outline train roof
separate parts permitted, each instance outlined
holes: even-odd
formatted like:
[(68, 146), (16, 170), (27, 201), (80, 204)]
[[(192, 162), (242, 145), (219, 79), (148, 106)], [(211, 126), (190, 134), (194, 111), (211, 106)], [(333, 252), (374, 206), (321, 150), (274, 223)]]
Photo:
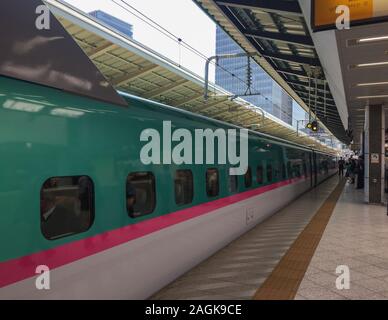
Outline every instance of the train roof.
[(157, 102), (133, 95), (120, 91), (117, 92), (125, 99), (128, 100), (134, 100), (149, 104), (175, 114), (182, 115), (189, 117), (193, 119), (202, 121), (217, 125), (220, 125), (232, 128), (241, 129), (247, 129), (250, 134), (269, 140), (285, 146), (289, 146), (296, 147), (302, 149), (316, 152), (322, 154), (332, 155), (303, 145), (294, 143), (280, 138), (256, 131), (239, 126), (226, 122), (195, 113), (189, 111), (174, 107), (158, 102)]

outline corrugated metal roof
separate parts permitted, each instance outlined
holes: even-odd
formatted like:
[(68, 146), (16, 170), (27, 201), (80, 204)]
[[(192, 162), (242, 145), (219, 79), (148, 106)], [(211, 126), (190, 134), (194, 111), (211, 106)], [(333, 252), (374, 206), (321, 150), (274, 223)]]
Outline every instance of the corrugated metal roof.
[(241, 99), (230, 100), (230, 93), (214, 85), (210, 86), (210, 97), (206, 102), (203, 96), (204, 92), (204, 80), (198, 76), (138, 42), (112, 30), (107, 26), (73, 7), (60, 1), (52, 0), (45, 0), (52, 12), (104, 75), (114, 86), (118, 90), (163, 103), (212, 118), (251, 129), (299, 144), (315, 148), (325, 152), (336, 153), (336, 150), (320, 143), (317, 139), (308, 136), (302, 132), (297, 133), (293, 127)]

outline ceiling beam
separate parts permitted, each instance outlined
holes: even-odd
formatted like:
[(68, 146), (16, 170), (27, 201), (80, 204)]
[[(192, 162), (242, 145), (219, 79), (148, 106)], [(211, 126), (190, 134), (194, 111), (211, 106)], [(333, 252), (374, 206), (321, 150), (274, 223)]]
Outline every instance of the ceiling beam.
[(144, 98), (149, 99), (153, 98), (165, 93), (169, 92), (182, 85), (190, 81), (185, 79), (181, 79), (179, 80), (173, 81), (173, 82), (169, 84), (156, 89), (149, 92), (143, 96)]
[(241, 123), (242, 125), (247, 118), (246, 115), (248, 114), (241, 112), (239, 116), (235, 117), (232, 115), (228, 115), (224, 117), (223, 118), (224, 121), (235, 121)]
[[(287, 75), (296, 76), (302, 78), (307, 79), (310, 77), (303, 71), (297, 71), (289, 69), (285, 69), (277, 67), (276, 70), (278, 72)], [(299, 83), (292, 80), (287, 79), (289, 78), (285, 78), (285, 82), (286, 81), (289, 83), (293, 83), (291, 82), (297, 83)], [(321, 86), (323, 86), (324, 80), (322, 79), (317, 79)], [(316, 80), (312, 77), (311, 76), (311, 81), (315, 81)], [(298, 82), (301, 83), (305, 83), (303, 82)]]
[(332, 127), (334, 126), (338, 128), (338, 127), (342, 127), (343, 129), (343, 125), (341, 121), (341, 120), (338, 119), (331, 115), (330, 116), (326, 116), (326, 121), (328, 126), (332, 126)]
[(187, 97), (184, 98), (178, 101), (172, 103), (171, 106), (176, 107), (184, 105), (197, 99), (204, 95), (203, 94), (201, 91), (201, 93), (197, 93), (194, 95)]
[[(228, 107), (226, 109), (222, 110), (219, 110), (222, 112), (211, 115), (213, 116), (218, 116), (216, 117), (222, 116), (226, 114), (233, 114), (233, 116), (237, 116), (238, 113), (241, 112), (240, 115), (243, 111), (244, 113), (243, 106), (237, 106), (236, 109)], [(228, 118), (230, 117), (225, 117), (225, 119)]]
[(157, 65), (153, 65), (146, 67), (139, 70), (128, 75), (129, 74), (119, 77), (113, 81), (113, 85), (116, 86), (120, 86), (124, 85), (133, 80), (141, 76), (143, 76), (150, 73), (160, 67)]
[(240, 114), (239, 115), (229, 114), (222, 117), (223, 121), (230, 122), (236, 121), (235, 122), (240, 124), (243, 128), (244, 124), (244, 121), (247, 120), (246, 113), (247, 112), (240, 112)]
[(317, 109), (316, 113), (324, 113), (335, 116), (338, 116), (338, 112), (335, 110), (334, 110), (330, 107), (326, 107), (326, 111), (323, 105), (317, 105), (316, 109)]
[(88, 56), (91, 60), (95, 59), (109, 51), (116, 47), (116, 45), (111, 43), (106, 43), (106, 44), (101, 46), (94, 49), (86, 55), (88, 55)]
[(273, 0), (259, 0), (261, 1), (253, 0), (217, 0), (215, 1), (218, 5), (245, 9), (257, 9), (269, 12), (274, 12), (280, 14), (288, 14), (293, 15), (302, 16), (302, 12), (300, 7), (297, 1)]
[(247, 117), (247, 120), (253, 120), (251, 121), (255, 120), (256, 122), (254, 123), (260, 123), (260, 125), (263, 124), (264, 121), (263, 120), (265, 120), (265, 116), (264, 119), (263, 118), (261, 114), (257, 113), (254, 115), (250, 115), (248, 119)]
[(318, 60), (320, 59), (301, 56), (297, 56), (290, 54), (284, 54), (276, 53), (272, 52), (272, 53), (261, 52), (264, 58), (278, 60), (287, 62), (300, 64), (303, 65), (316, 66), (320, 67), (320, 61)]
[[(295, 86), (301, 86), (307, 88), (311, 87), (313, 91), (314, 89), (315, 91), (315, 80), (313, 79), (312, 78), (311, 83), (310, 87), (308, 82), (296, 81), (287, 81), (288, 84)], [(319, 91), (324, 92), (325, 92), (325, 86), (321, 84), (318, 84), (317, 87)], [(329, 93), (329, 87), (327, 84), (326, 88), (326, 92)]]
[(209, 104), (204, 104), (204, 108), (202, 108), (196, 109), (200, 112), (205, 112), (210, 109), (211, 109), (216, 106), (226, 102), (229, 100), (226, 98), (224, 98), (224, 99), (213, 102)]
[[(325, 114), (325, 111), (322, 109), (317, 109), (315, 112), (316, 116), (323, 122), (325, 119), (326, 118), (330, 116), (335, 117), (337, 117), (337, 114), (335, 112), (328, 110), (327, 109)], [(342, 122), (340, 119), (339, 121), (342, 123)]]
[(244, 35), (248, 37), (257, 38), (261, 39), (277, 41), (281, 42), (288, 43), (310, 47), (314, 47), (314, 45), (312, 39), (308, 36), (303, 35), (287, 34), (282, 33), (278, 32), (273, 32), (254, 30), (246, 30), (245, 32), (244, 30)]
[(308, 76), (304, 71), (300, 71), (289, 69), (277, 68), (276, 71), (280, 73), (282, 73), (288, 75), (296, 76), (304, 78), (308, 78)]
[[(308, 98), (309, 97), (309, 93), (305, 91), (297, 90), (293, 90), (297, 93), (303, 95)], [(335, 102), (335, 100), (331, 98), (327, 98), (326, 96), (326, 104), (329, 105), (335, 106), (336, 105), (329, 102)], [(311, 102), (315, 102), (315, 100), (316, 94), (315, 96), (313, 89), (310, 95), (311, 98)], [(318, 94), (317, 96), (319, 101), (319, 98), (323, 104), (324, 100), (324, 95), (319, 93)]]
[[(327, 114), (326, 117), (328, 120), (331, 120), (337, 123), (341, 123), (342, 125), (342, 123), (341, 119), (337, 116), (332, 114)], [(324, 116), (323, 114), (322, 116)]]

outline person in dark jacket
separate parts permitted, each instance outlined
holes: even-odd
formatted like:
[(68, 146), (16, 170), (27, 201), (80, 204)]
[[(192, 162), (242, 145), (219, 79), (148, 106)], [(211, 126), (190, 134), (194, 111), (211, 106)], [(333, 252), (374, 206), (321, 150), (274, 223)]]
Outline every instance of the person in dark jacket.
[(350, 172), (350, 176), (351, 180), (350, 183), (353, 184), (355, 183), (356, 166), (356, 160), (352, 158), (350, 161), (350, 169), (349, 167)]
[(364, 187), (364, 161), (363, 156), (360, 156), (358, 162), (358, 168), (357, 172), (358, 176), (357, 181), (357, 189), (363, 189)]
[(339, 161), (338, 162), (339, 172), (339, 176), (341, 179), (344, 175), (344, 172), (345, 162), (342, 157), (341, 157)]

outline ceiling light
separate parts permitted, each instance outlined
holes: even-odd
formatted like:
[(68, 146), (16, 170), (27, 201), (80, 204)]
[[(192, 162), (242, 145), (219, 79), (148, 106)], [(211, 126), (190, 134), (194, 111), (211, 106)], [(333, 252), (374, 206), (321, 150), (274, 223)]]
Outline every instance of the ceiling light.
[(388, 36), (381, 36), (377, 37), (372, 37), (366, 38), (362, 38), (356, 41), (359, 43), (366, 43), (371, 42), (384, 41), (388, 40)]
[(370, 86), (375, 86), (384, 85), (388, 85), (388, 81), (384, 81), (386, 82), (377, 82), (365, 83), (361, 83), (355, 85), (359, 87)]
[(388, 98), (388, 95), (373, 95), (369, 96), (359, 96), (355, 98), (357, 99), (371, 99), (384, 98)]
[(383, 61), (385, 62), (379, 62), (369, 63), (365, 63), (353, 65), (353, 67), (370, 67), (377, 66), (388, 65), (388, 61)]

